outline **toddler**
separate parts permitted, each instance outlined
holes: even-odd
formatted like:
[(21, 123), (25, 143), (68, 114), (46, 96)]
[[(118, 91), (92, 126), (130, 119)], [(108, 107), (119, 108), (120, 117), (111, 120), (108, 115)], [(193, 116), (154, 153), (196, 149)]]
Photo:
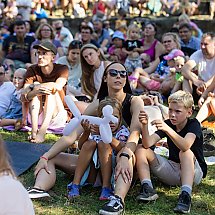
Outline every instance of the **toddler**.
[(125, 60), (127, 56), (127, 55), (123, 50), (123, 44), (125, 39), (123, 33), (120, 31), (115, 31), (112, 37), (112, 41), (113, 45), (109, 48), (108, 53), (110, 56), (111, 61), (117, 61), (118, 63), (118, 61), (123, 64), (124, 64)]
[(127, 69), (128, 73), (130, 73), (130, 74), (137, 68), (142, 68), (142, 65), (140, 57), (140, 53), (142, 52), (143, 48), (141, 41), (139, 40), (140, 36), (140, 28), (136, 25), (138, 24), (131, 24), (128, 28), (127, 34), (128, 38), (125, 42), (124, 44), (124, 48), (123, 49), (126, 54), (127, 52), (128, 57), (127, 57), (125, 62), (125, 66)]

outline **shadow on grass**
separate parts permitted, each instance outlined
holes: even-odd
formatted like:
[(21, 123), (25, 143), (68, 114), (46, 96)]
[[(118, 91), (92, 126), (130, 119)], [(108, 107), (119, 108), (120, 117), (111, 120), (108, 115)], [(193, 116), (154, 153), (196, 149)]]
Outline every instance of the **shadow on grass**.
[[(25, 142), (30, 142), (28, 141), (28, 137), (30, 133), (31, 132), (18, 132), (20, 131), (14, 132), (4, 130), (0, 130), (0, 134), (2, 135), (3, 139), (8, 141)], [(62, 136), (60, 135), (50, 134), (46, 134), (46, 135), (45, 139), (46, 138), (44, 143), (54, 143)]]
[[(57, 215), (78, 214), (88, 214), (93, 215), (98, 213), (104, 203), (103, 201), (99, 201), (99, 197), (101, 189), (88, 186), (81, 188), (81, 196), (77, 198), (72, 202), (68, 202), (66, 196), (67, 192), (66, 190), (67, 184), (71, 182), (72, 178), (57, 170), (57, 180), (55, 185), (51, 191), (49, 192), (52, 198), (44, 200), (34, 200), (33, 202), (35, 206), (36, 214), (40, 214), (44, 215), (49, 214)], [(126, 197), (125, 203), (126, 207), (125, 208), (126, 214), (131, 215), (159, 215), (174, 214), (173, 209), (176, 205), (178, 200), (178, 196), (180, 191), (180, 187), (175, 187), (167, 186), (161, 183), (153, 177), (152, 181), (158, 193), (159, 197), (156, 202), (150, 203), (137, 203), (136, 198), (140, 189), (140, 184), (139, 182), (131, 189)], [(192, 197), (192, 202), (191, 215), (205, 215), (214, 214), (215, 209), (214, 206), (215, 199), (214, 180), (212, 180), (213, 174), (215, 170), (215, 166), (210, 166), (209, 169), (208, 176), (204, 179), (200, 185), (194, 187)], [(25, 174), (21, 176), (25, 185), (32, 186), (34, 181), (33, 172), (33, 168)]]

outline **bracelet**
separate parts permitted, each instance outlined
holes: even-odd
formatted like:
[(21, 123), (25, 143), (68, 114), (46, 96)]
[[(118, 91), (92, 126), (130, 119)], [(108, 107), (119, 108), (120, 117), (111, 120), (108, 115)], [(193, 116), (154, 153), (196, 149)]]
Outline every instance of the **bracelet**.
[(48, 158), (47, 158), (43, 156), (41, 156), (40, 159), (44, 159), (44, 160), (48, 161)]
[(118, 156), (120, 157), (124, 156), (122, 157), (127, 157), (129, 161), (130, 157), (130, 155), (126, 153), (123, 152)]

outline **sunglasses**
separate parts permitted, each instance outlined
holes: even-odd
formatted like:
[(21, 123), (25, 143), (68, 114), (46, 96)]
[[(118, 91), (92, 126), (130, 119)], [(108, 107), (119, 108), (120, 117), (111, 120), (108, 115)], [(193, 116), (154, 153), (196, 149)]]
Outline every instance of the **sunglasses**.
[(113, 69), (111, 69), (107, 72), (109, 73), (111, 77), (117, 77), (118, 73), (119, 74), (121, 78), (126, 78), (127, 74), (127, 71), (124, 70), (120, 71)]
[(168, 41), (163, 41), (163, 43), (171, 43), (173, 41), (171, 40), (166, 40)]
[(70, 46), (72, 49), (77, 48), (81, 49), (80, 48), (82, 47), (83, 43), (81, 41), (77, 40), (73, 40), (70, 45)]

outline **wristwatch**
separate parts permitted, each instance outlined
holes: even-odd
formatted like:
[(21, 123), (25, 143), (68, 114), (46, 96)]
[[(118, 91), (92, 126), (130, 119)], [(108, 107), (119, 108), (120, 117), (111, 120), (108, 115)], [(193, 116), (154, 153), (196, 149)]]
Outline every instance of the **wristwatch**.
[(130, 157), (130, 155), (126, 153), (123, 152), (118, 156), (120, 157), (124, 156), (122, 157), (127, 157), (129, 161)]
[(32, 91), (33, 90), (35, 85), (34, 84), (30, 84), (29, 87), (30, 90)]

